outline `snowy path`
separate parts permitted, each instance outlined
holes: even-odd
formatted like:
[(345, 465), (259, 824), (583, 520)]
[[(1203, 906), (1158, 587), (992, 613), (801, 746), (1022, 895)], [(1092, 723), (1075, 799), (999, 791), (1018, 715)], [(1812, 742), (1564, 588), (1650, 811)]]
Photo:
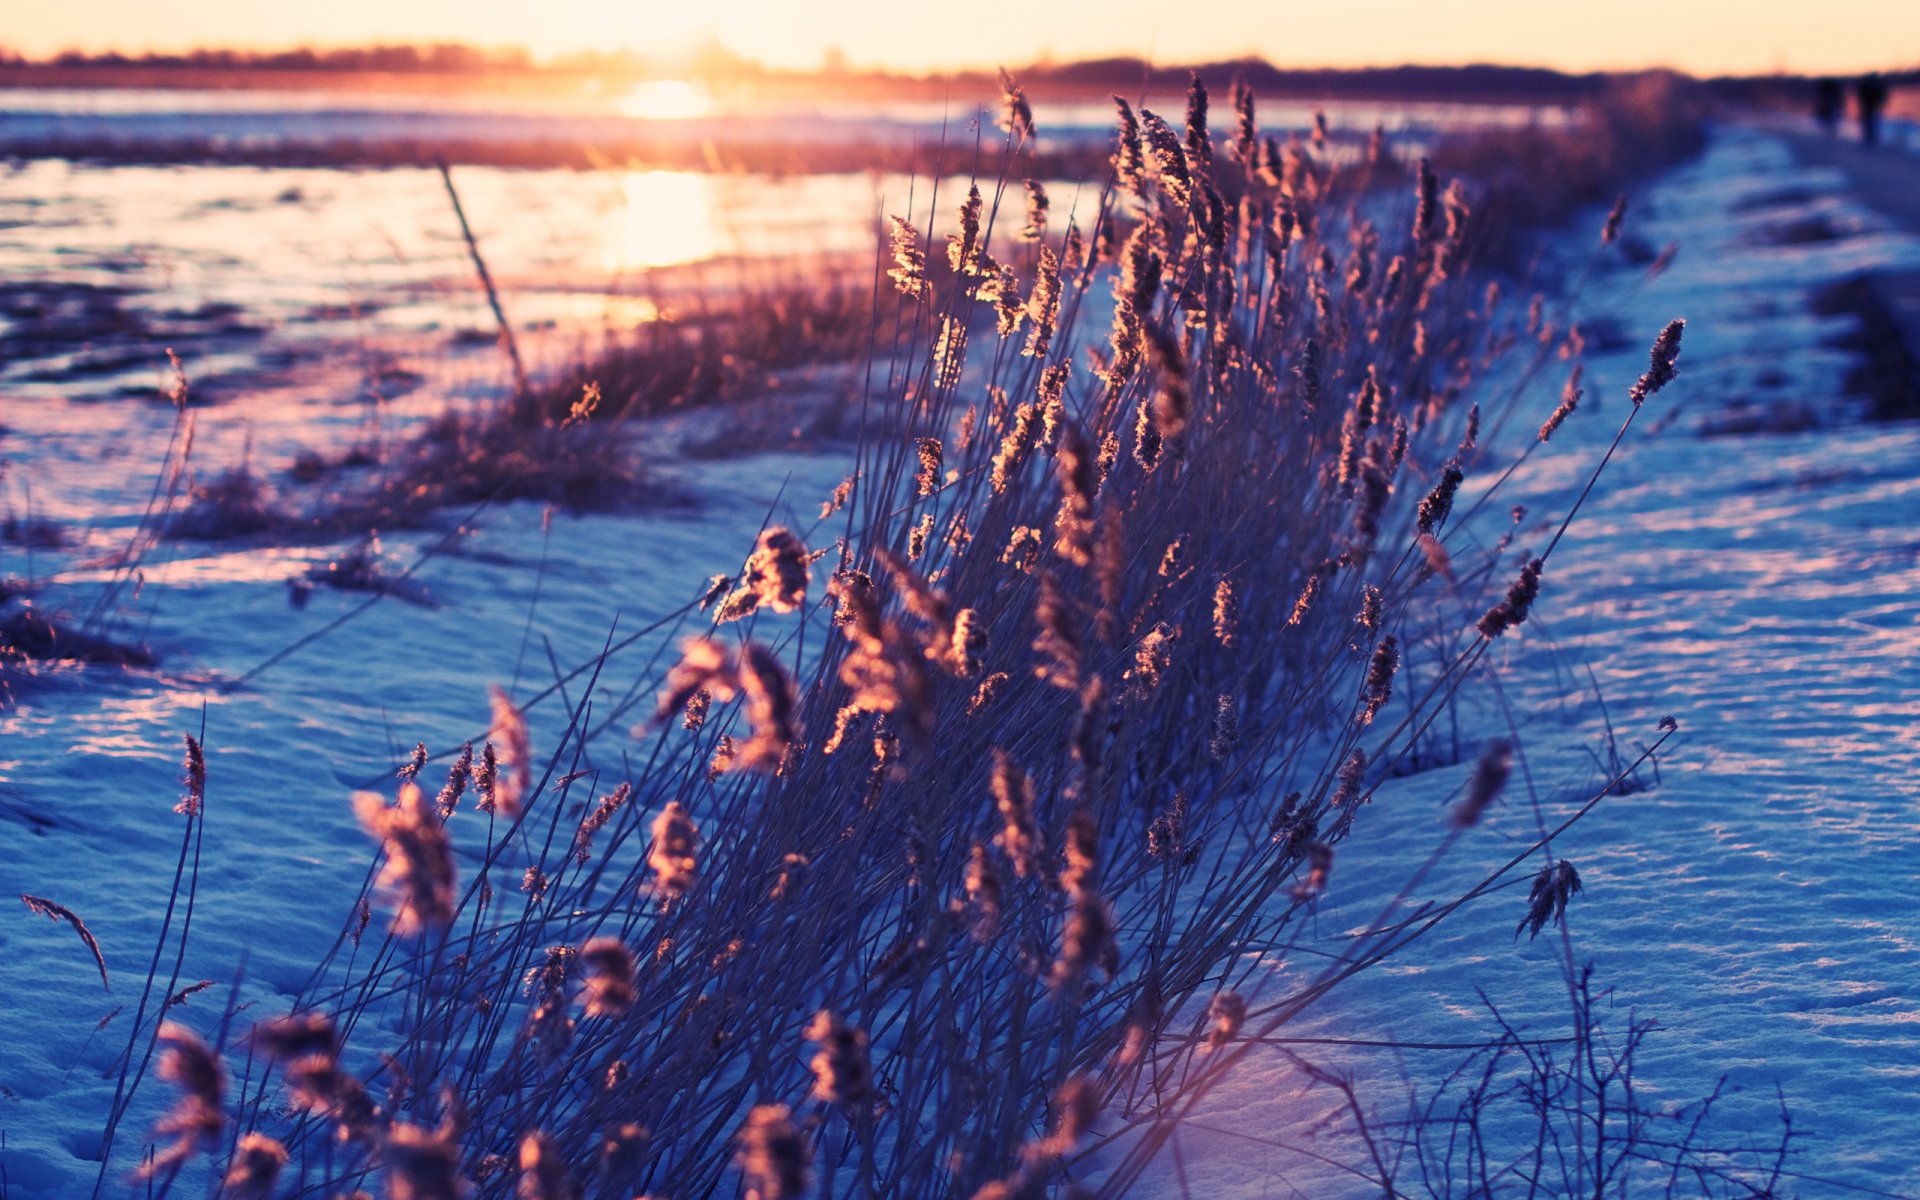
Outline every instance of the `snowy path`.
[(1920, 154), (1899, 145), (1885, 145), (1877, 149), (1869, 149), (1849, 138), (1833, 138), (1798, 131), (1784, 134), (1797, 159), (1806, 166), (1833, 168), (1845, 174), (1850, 194), (1891, 221), (1908, 229), (1920, 227)]
[[(1920, 264), (1920, 243), (1850, 199), (1836, 170), (1798, 167), (1786, 143), (1761, 131), (1721, 130), (1704, 156), (1635, 199), (1631, 228), (1652, 244), (1681, 243), (1675, 266), (1649, 284), (1641, 267), (1615, 270), (1580, 302), (1582, 319), (1618, 319), (1625, 344), (1588, 357), (1589, 402), (1554, 439), (1584, 447), (1521, 473), (1515, 495), (1535, 513), (1519, 544), (1542, 544), (1626, 411), (1625, 389), (1645, 364), (1645, 346), (1669, 316), (1689, 318), (1680, 379), (1652, 403), (1546, 571), (1537, 622), (1506, 645), (1500, 675), (1549, 820), (1593, 794), (1602, 724), (1596, 706), (1567, 696), (1592, 666), (1625, 752), (1653, 740), (1660, 716), (1676, 715), (1682, 734), (1661, 761), (1661, 787), (1608, 800), (1555, 845), (1586, 882), (1569, 913), (1575, 951), (1619, 1005), (1661, 1023), (1638, 1064), (1650, 1095), (1671, 1104), (1703, 1097), (1722, 1073), (1745, 1092), (1728, 1102), (1729, 1129), (1777, 1139), (1776, 1082), (1792, 1110), (1796, 1150), (1784, 1188), (1806, 1196), (1920, 1191), (1920, 831), (1920, 427), (1910, 424), (1712, 439), (1694, 428), (1734, 403), (1779, 400), (1844, 412), (1837, 385), (1848, 359), (1823, 344), (1843, 328), (1807, 313), (1816, 286), (1859, 269)], [(1567, 1001), (1548, 939), (1514, 942), (1525, 890), (1497, 892), (1349, 992), (1334, 995), (1298, 1034), (1469, 1041), (1494, 1035), (1475, 988), (1544, 1035), (1564, 1032)], [(1247, 1136), (1316, 1144), (1308, 1123), (1333, 1101), (1325, 1089), (1304, 1091), (1276, 1054), (1251, 1059), (1210, 1102), (1205, 1129), (1184, 1134), (1186, 1180), (1159, 1173), (1161, 1194), (1263, 1197), (1379, 1194)], [(1368, 921), (1441, 832), (1436, 816), (1470, 769), (1465, 765), (1388, 784), (1335, 869), (1340, 885), (1318, 919), (1325, 948)], [(1425, 899), (1455, 896), (1532, 838), (1534, 820), (1518, 776), (1502, 809), (1420, 891)], [(1370, 1050), (1326, 1058), (1378, 1086), (1369, 1096), (1392, 1116), (1402, 1071), (1429, 1082), (1438, 1056)], [(1816, 246), (1767, 246), (1768, 231), (1818, 213), (1843, 235)]]

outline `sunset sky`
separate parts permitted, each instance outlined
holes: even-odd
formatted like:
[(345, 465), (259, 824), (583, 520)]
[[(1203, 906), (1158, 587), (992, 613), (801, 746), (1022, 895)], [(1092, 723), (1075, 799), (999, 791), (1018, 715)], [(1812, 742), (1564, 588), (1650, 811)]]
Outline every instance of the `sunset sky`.
[(854, 65), (920, 70), (1132, 53), (1167, 63), (1257, 54), (1284, 65), (1499, 62), (1533, 64), (1576, 70), (1671, 66), (1698, 73), (1839, 72), (1920, 64), (1920, 2), (1898, 0), (1313, 0), (1014, 0), (902, 5), (886, 0), (343, 0), (297, 5), (245, 0), (63, 0), (50, 4), (15, 4), (0, 32), (0, 43), (34, 57), (66, 50), (177, 50), (209, 45), (275, 49), (298, 45), (334, 46), (383, 41), (458, 41), (479, 45), (522, 45), (543, 58), (584, 49), (624, 49), (665, 57), (716, 40), (734, 52), (780, 67), (814, 67), (828, 47), (838, 47)]

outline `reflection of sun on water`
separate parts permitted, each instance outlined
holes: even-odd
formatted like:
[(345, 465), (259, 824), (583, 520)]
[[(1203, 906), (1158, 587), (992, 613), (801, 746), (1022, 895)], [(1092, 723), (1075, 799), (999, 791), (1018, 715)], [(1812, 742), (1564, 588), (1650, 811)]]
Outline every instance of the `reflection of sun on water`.
[(702, 86), (679, 80), (656, 80), (638, 83), (616, 102), (616, 110), (625, 117), (649, 120), (686, 120), (712, 116), (715, 110), (712, 99)]
[[(662, 319), (666, 311), (651, 297), (569, 291), (546, 300), (537, 309), (537, 315), (551, 319), (564, 329), (615, 331), (631, 330)], [(532, 313), (533, 307), (522, 305)]]
[(608, 271), (619, 273), (703, 260), (727, 252), (717, 208), (720, 200), (711, 177), (702, 173), (665, 171), (626, 171), (620, 175), (619, 189), (624, 205), (609, 215), (611, 221), (603, 253), (603, 264)]

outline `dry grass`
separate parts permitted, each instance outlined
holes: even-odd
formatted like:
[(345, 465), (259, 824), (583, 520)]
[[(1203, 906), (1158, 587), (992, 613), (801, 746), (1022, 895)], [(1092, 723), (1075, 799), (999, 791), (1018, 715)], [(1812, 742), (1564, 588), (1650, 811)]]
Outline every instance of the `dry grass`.
[(216, 541), (283, 533), (296, 525), (295, 518), (283, 510), (263, 479), (246, 463), (225, 469), (203, 483), (196, 483), (190, 490), (187, 504), (167, 522), (166, 533), (171, 538)]
[[(748, 427), (761, 420), (747, 405), (772, 410), (781, 388), (869, 350), (872, 300), (870, 291), (829, 280), (735, 289), (724, 308), (648, 323), (626, 340), (610, 341), (532, 383), (524, 393), (451, 408), (394, 441), (357, 444), (336, 459), (303, 452), (278, 490), (250, 464), (239, 464), (193, 486), (187, 503), (165, 526), (170, 537), (213, 541), (243, 539), (325, 543), (379, 531), (431, 526), (446, 508), (527, 499), (578, 512), (622, 511), (691, 499), (664, 486), (655, 467), (657, 430), (647, 421), (708, 408), (739, 407)], [(791, 437), (796, 419), (810, 429), (831, 428), (836, 418), (830, 410), (799, 413), (747, 440), (759, 445)]]
[(96, 665), (139, 666), (151, 665), (154, 660), (150, 652), (141, 647), (124, 645), (91, 633), (56, 615), (48, 615), (27, 607), (7, 616), (0, 624), (0, 663), (17, 664), (28, 662), (64, 662)]
[[(663, 624), (687, 638), (638, 745), (620, 740), (646, 699), (588, 701), (601, 662), (534, 696), (495, 697), (492, 729), (462, 751), (434, 800), (421, 752), (403, 766), (397, 804), (365, 792), (353, 804), (380, 851), (362, 892), (286, 1018), (202, 1046), (135, 1016), (128, 1063), (166, 1039), (181, 1100), (164, 1135), (195, 1138), (235, 1190), (281, 1174), (314, 1194), (384, 1186), (391, 1195), (591, 1194), (1032, 1197), (1084, 1178), (1099, 1196), (1124, 1196), (1223, 1075), (1323, 997), (1416, 940), (1445, 914), (1540, 869), (1549, 903), (1534, 926), (1563, 918), (1572, 870), (1534, 842), (1438, 913), (1409, 914), (1383, 894), (1380, 917), (1291, 992), (1259, 992), (1265, 959), (1342, 883), (1339, 847), (1366, 832), (1373, 789), (1404, 767), (1493, 644), (1551, 599), (1553, 546), (1479, 535), (1454, 489), (1505, 478), (1483, 439), (1523, 392), (1490, 382), (1556, 372), (1567, 340), (1494, 306), (1468, 270), (1470, 199), (1419, 169), (1396, 199), (1363, 192), (1309, 139), (1210, 138), (1199, 93), (1184, 124), (1141, 111), (1096, 226), (1054, 231), (1032, 252), (1006, 231), (1020, 179), (983, 179), (950, 247), (899, 229), (852, 476), (808, 528), (765, 530), (737, 576), (709, 581)], [(566, 389), (435, 436), (403, 476), (426, 488), (464, 489), (461, 463), (511, 452), (485, 430), (559, 437)], [(1493, 760), (1436, 840), (1436, 858), (1467, 838), (1506, 774)], [(1672, 376), (1678, 324), (1663, 334), (1626, 421)], [(1564, 1158), (1572, 1191), (1625, 1185), (1627, 1167)], [(1356, 1141), (1351, 1168), (1378, 1190), (1397, 1187), (1391, 1165)], [(1007, 152), (1017, 160), (1031, 116), (1008, 80)], [(197, 1055), (224, 1054), (236, 1098), (228, 1105)], [(523, 711), (579, 695), (535, 740)], [(1237, 127), (1254, 130), (1251, 97), (1234, 96)], [(1674, 1166), (1644, 1140), (1637, 1163)]]

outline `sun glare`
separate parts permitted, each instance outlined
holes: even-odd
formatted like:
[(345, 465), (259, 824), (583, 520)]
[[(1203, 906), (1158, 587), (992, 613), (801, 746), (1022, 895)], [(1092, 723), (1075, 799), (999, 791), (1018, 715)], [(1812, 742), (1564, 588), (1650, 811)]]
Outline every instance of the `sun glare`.
[(712, 98), (702, 86), (682, 80), (653, 80), (636, 84), (616, 102), (616, 109), (625, 117), (646, 120), (689, 120), (711, 116), (716, 111)]
[(712, 176), (692, 172), (628, 170), (619, 176), (619, 191), (623, 204), (612, 212), (603, 254), (603, 263), (607, 270), (618, 273), (698, 261), (726, 253), (730, 248), (717, 216), (720, 210)]

